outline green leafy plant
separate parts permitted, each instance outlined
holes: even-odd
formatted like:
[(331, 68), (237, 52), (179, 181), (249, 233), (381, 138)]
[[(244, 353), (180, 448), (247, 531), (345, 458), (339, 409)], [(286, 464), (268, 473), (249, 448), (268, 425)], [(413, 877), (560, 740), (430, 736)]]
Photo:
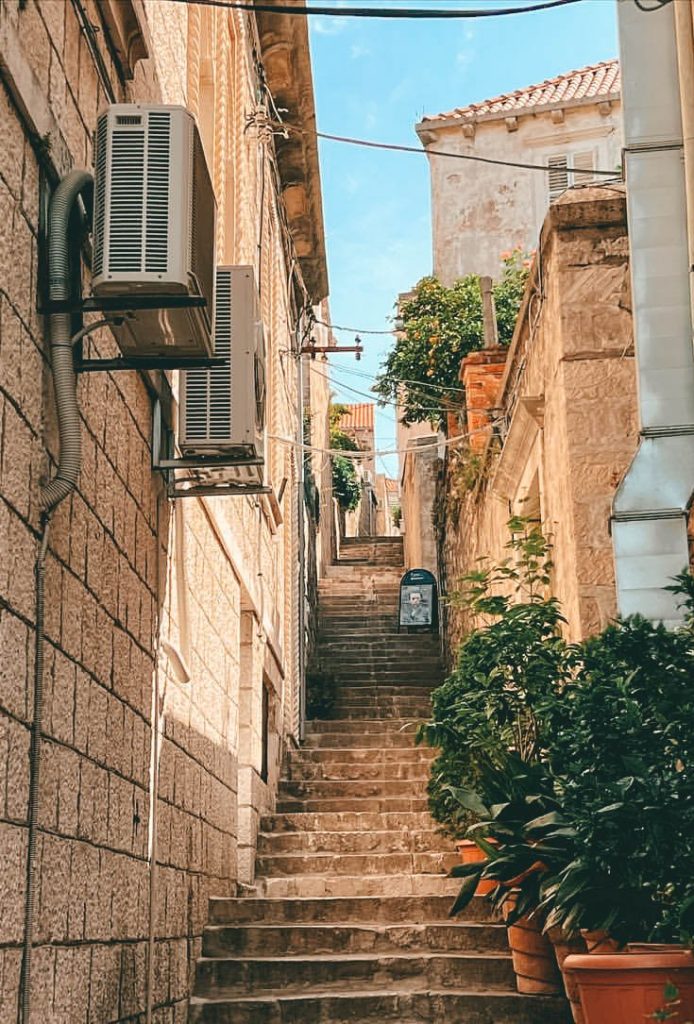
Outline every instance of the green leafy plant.
[[(436, 425), (445, 422), (446, 402), (452, 408), (462, 405), (463, 396), (458, 377), (462, 358), (483, 346), (484, 334), (482, 301), (478, 275), (470, 274), (447, 287), (434, 277), (425, 277), (416, 285), (412, 297), (399, 309), (403, 328), (385, 360), (374, 388), (384, 401), (397, 401), (402, 409), (404, 423), (429, 421)], [(512, 337), (528, 273), (529, 259), (520, 249), (505, 254), (501, 278), (494, 288), (500, 345), (508, 345)]]
[[(560, 924), (568, 931), (578, 928), (607, 931), (617, 941), (690, 941), (694, 931), (694, 772), (694, 634), (689, 625), (674, 631), (635, 616), (610, 626), (599, 635), (579, 645), (580, 662), (571, 685), (562, 692), (561, 698), (546, 708), (546, 759), (555, 780), (555, 791), (568, 826), (575, 832), (575, 855), (544, 895), (549, 924)], [(690, 611), (694, 607), (689, 576), (674, 585)]]
[[(692, 941), (694, 934), (694, 777), (691, 766), (694, 760), (694, 636), (691, 626), (694, 599), (691, 575), (684, 573), (672, 585), (689, 614), (686, 625), (674, 631), (636, 616), (614, 623), (597, 636), (575, 645), (561, 645), (553, 632), (529, 634), (523, 673), (539, 671), (539, 683), (511, 680), (509, 690), (529, 703), (524, 715), (513, 712), (533, 746), (509, 748), (520, 758), (512, 774), (533, 779), (524, 796), (509, 790), (508, 772), (499, 753), (477, 772), (477, 791), (467, 792), (463, 783), (446, 787), (448, 819), (456, 824), (477, 819), (466, 833), (477, 841), (497, 840), (482, 864), (454, 870), (465, 881), (454, 910), (463, 909), (480, 878), (500, 883), (491, 900), (503, 901), (510, 885), (520, 889), (517, 913), (537, 912), (548, 928), (559, 927), (569, 936), (582, 929), (605, 932), (619, 943), (649, 941)], [(508, 623), (511, 609), (488, 594), (490, 579), (499, 579), (498, 567), (489, 575), (479, 574), (472, 598), (480, 608)], [(544, 578), (540, 546), (530, 553), (530, 586), (537, 605)], [(510, 643), (509, 663), (515, 666), (519, 656)], [(481, 732), (483, 744), (490, 727), (483, 724)], [(501, 579), (510, 571), (514, 568), (502, 566)], [(536, 648), (547, 645), (545, 657)], [(528, 766), (540, 774), (530, 777)]]
[[(344, 512), (356, 510), (362, 495), (354, 459), (334, 454), (331, 458), (332, 476), (332, 490), (340, 508)], [(339, 427), (339, 422), (346, 409), (344, 405), (332, 404), (329, 411), (330, 433), (330, 446), (332, 450), (359, 451), (359, 447), (353, 439)]]
[(445, 683), (432, 694), (433, 712), (431, 720), (420, 727), (417, 738), (440, 750), (434, 762), (428, 790), (431, 814), (450, 834), (461, 835), (472, 818), (461, 814), (451, 786), (478, 790), (483, 780), (489, 781), (495, 770), (503, 770), (511, 753), (517, 756), (524, 765), (539, 762), (541, 753), (538, 713), (560, 684), (564, 683), (571, 673), (570, 649), (559, 633), (563, 620), (557, 600), (545, 596), (551, 565), (548, 544), (538, 524), (516, 516), (509, 521), (509, 556), (496, 566), (483, 561), (478, 569), (463, 577), (463, 589), (451, 595), (451, 600), (463, 602), (479, 618), (492, 620), (472, 631), (460, 648), (457, 666)]

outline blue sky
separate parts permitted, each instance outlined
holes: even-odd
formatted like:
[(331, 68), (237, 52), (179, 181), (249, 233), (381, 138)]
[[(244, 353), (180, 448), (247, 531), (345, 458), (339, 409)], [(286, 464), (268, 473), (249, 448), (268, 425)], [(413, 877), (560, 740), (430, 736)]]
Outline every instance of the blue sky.
[[(573, 5), (544, 12), (457, 22), (388, 21), (333, 17), (312, 17), (310, 28), (319, 130), (381, 141), (418, 144), (414, 126), (423, 113), (436, 113), (496, 95), (617, 54), (615, 0), (584, 0)], [(386, 329), (396, 296), (431, 271), (430, 200), (428, 162), (423, 156), (368, 150), (320, 140), (320, 153), (330, 288), (332, 322), (360, 328)], [(331, 358), (335, 394), (345, 402), (369, 400), (340, 388), (340, 382), (368, 393), (369, 380), (353, 372), (375, 374), (391, 339), (364, 335), (365, 354), (359, 364), (348, 354)], [(509, 6), (506, 0), (368, 0), (340, 0), (344, 6)], [(377, 417), (378, 448), (394, 447), (394, 410), (382, 410)], [(339, 341), (353, 345), (353, 335), (339, 333)], [(387, 460), (392, 473), (396, 460)]]

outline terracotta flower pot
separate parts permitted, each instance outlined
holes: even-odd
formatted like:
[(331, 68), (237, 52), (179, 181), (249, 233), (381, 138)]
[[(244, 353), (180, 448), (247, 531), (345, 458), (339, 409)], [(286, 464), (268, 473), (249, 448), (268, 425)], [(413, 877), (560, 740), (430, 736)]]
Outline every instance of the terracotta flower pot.
[[(694, 954), (681, 948), (664, 952), (650, 951), (595, 955), (571, 955), (564, 961), (564, 971), (574, 978), (578, 987), (585, 1024), (633, 1024), (655, 1019), (652, 1014), (668, 1009), (672, 1014), (667, 1020), (672, 1024), (682, 1024), (694, 1020)], [(678, 1003), (666, 1005), (665, 992), (667, 984), (676, 986), (678, 993)], [(640, 947), (647, 950), (658, 947)]]
[(580, 933), (586, 944), (586, 952), (590, 954), (606, 954), (619, 952), (620, 948), (616, 940), (612, 939), (607, 932), (601, 931), (590, 931), (582, 928)]
[[(466, 864), (479, 863), (487, 859), (486, 855), (474, 841), (463, 839), (456, 841), (455, 845), (459, 855), (461, 863)], [(482, 896), (487, 895), (495, 889), (496, 883), (490, 880), (481, 880), (478, 885), (475, 891), (475, 895)], [(492, 839), (488, 841), (494, 845)]]
[(570, 1006), (574, 1024), (584, 1024), (584, 1019), (581, 1007), (579, 990), (574, 976), (564, 972), (564, 963), (568, 956), (587, 952), (584, 938), (579, 935), (568, 938), (560, 928), (556, 927), (551, 929), (546, 933), (553, 947), (557, 965), (561, 973), (565, 993)]
[[(525, 994), (561, 994), (563, 989), (560, 975), (552, 946), (547, 936), (542, 933), (541, 923), (532, 917), (523, 917), (512, 925), (506, 925), (518, 992)], [(516, 902), (513, 893), (503, 906), (504, 919), (507, 919)]]

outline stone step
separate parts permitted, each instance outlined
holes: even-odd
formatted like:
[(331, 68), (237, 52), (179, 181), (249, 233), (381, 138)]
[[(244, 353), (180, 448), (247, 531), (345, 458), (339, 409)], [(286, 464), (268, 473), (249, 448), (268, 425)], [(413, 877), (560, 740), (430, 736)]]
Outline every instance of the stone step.
[(361, 764), (357, 763), (329, 761), (323, 762), (312, 762), (300, 761), (292, 757), (288, 763), (284, 774), (287, 781), (310, 781), (314, 780), (337, 781), (387, 781), (408, 780), (426, 786), (429, 778), (430, 760), (374, 763)]
[(190, 1004), (190, 1024), (356, 1024), (383, 1024), (431, 1024), (435, 1022), (450, 1022), (454, 1024), (570, 1024), (570, 1016), (564, 999), (506, 993), (446, 990), (406, 991), (396, 988), (392, 991), (333, 993), (323, 995), (312, 992), (295, 995), (282, 994), (261, 998), (207, 1000), (193, 997)]
[(331, 876), (307, 874), (289, 877), (257, 878), (256, 883), (259, 895), (269, 898), (280, 898), (297, 897), (301, 898), (330, 897), (430, 895), (448, 895), (452, 902), (459, 890), (460, 882), (444, 875), (426, 874), (391, 874), (383, 875)]
[(258, 834), (258, 850), (260, 855), (342, 853), (407, 853), (440, 852), (448, 854), (454, 851), (454, 841), (433, 828), (409, 831), (402, 830), (307, 832), (306, 831), (262, 833)]
[(313, 875), (350, 876), (392, 875), (397, 874), (439, 875), (448, 873), (454, 865), (459, 863), (459, 858), (455, 850), (446, 852), (395, 853), (390, 852), (346, 853), (316, 853), (318, 852), (263, 855), (258, 856), (256, 870), (258, 875), (267, 878), (303, 876)]
[(413, 786), (412, 780), (404, 779), (387, 780), (383, 779), (317, 779), (305, 780), (287, 779), (280, 782), (278, 800), (295, 799), (308, 801), (319, 798), (344, 798), (348, 799), (412, 797), (413, 791), (418, 790), (424, 792), (426, 784), (422, 779), (419, 786)]
[(303, 764), (353, 764), (373, 766), (377, 767), (395, 763), (399, 764), (423, 762), (428, 764), (438, 753), (424, 744), (417, 746), (411, 746), (400, 748), (385, 748), (377, 752), (370, 748), (341, 747), (313, 748), (303, 747), (299, 750), (290, 752), (291, 763), (299, 766)]
[(416, 924), (361, 925), (212, 925), (205, 928), (203, 936), (203, 955), (209, 957), (238, 956), (274, 956), (352, 953), (383, 954), (411, 951), (469, 952), (506, 953), (508, 949), (505, 926), (498, 924), (466, 923)]
[(260, 827), (262, 832), (305, 832), (322, 833), (326, 832), (387, 831), (397, 830), (413, 831), (435, 827), (427, 810), (414, 812), (390, 812), (348, 811), (326, 812), (299, 812), (277, 813), (265, 816), (261, 820)]
[(419, 704), (400, 704), (391, 708), (383, 708), (365, 707), (357, 702), (347, 703), (339, 702), (333, 707), (333, 712), (341, 718), (358, 719), (373, 719), (375, 710), (380, 719), (397, 718), (406, 717), (415, 721), (428, 720), (431, 716), (431, 706)]
[(308, 986), (322, 990), (373, 987), (375, 991), (397, 985), (411, 988), (459, 988), (464, 985), (467, 991), (512, 990), (515, 984), (510, 955), (497, 953), (422, 953), (374, 955), (352, 954), (276, 957), (204, 957), (197, 961), (197, 995), (219, 997), (252, 993), (256, 996), (278, 990), (285, 994), (298, 993)]
[(398, 686), (385, 685), (381, 686), (375, 684), (371, 689), (362, 686), (353, 688), (346, 684), (341, 684), (337, 690), (338, 698), (347, 702), (357, 700), (372, 703), (376, 705), (389, 703), (395, 700), (404, 700), (411, 701), (416, 700), (427, 701), (431, 698), (432, 690), (428, 685), (417, 684)]
[[(365, 895), (350, 897), (268, 899), (264, 898), (212, 897), (209, 902), (210, 923), (215, 924), (259, 924), (274, 925), (319, 923), (356, 924), (405, 924), (448, 923), (452, 901), (451, 895), (447, 893), (435, 895), (408, 895), (401, 893), (393, 896)], [(460, 926), (471, 923), (494, 923), (490, 904), (483, 897), (473, 897), (461, 918), (456, 920)]]
[(343, 748), (347, 745), (356, 750), (360, 748), (379, 749), (407, 748), (414, 746), (414, 729), (405, 732), (395, 731), (382, 731), (374, 733), (360, 733), (332, 732), (324, 731), (306, 735), (303, 749), (325, 748)]
[(283, 797), (277, 800), (276, 810), (278, 814), (301, 813), (358, 812), (394, 813), (405, 812), (425, 812), (428, 808), (426, 797), (396, 796), (354, 797), (336, 796), (303, 798)]
[(409, 719), (371, 719), (357, 723), (349, 719), (342, 719), (315, 719), (306, 721), (306, 736), (329, 733), (340, 733), (361, 735), (372, 734), (401, 733), (414, 733), (415, 727)]

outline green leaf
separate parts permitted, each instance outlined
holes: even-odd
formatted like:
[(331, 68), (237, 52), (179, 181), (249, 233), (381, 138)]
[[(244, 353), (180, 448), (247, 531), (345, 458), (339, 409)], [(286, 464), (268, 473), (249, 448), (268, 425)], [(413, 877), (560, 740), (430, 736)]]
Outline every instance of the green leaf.
[(454, 917), (467, 907), (474, 895), (478, 882), (478, 876), (471, 876), (464, 882), (452, 907), (449, 913), (449, 917)]

